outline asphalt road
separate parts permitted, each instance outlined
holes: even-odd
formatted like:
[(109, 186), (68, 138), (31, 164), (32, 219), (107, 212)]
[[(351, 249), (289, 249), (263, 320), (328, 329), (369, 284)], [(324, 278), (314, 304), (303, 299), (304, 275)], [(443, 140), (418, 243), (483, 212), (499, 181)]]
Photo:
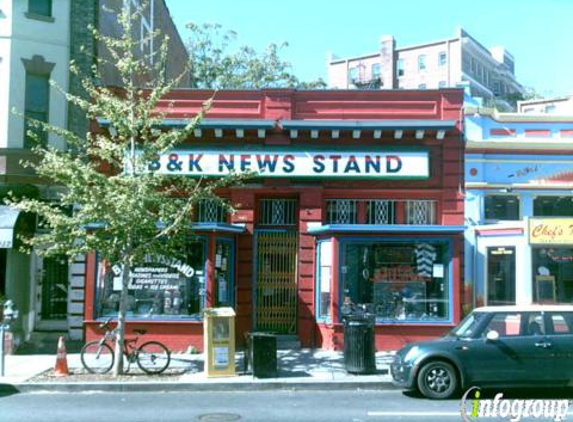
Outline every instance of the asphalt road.
[[(189, 393), (106, 393), (14, 394), (0, 397), (0, 421), (5, 422), (52, 422), (103, 422), (137, 422), (144, 421), (161, 422), (196, 421), (213, 422), (236, 421), (286, 421), (290, 422), (305, 421), (351, 422), (420, 421), (428, 422), (461, 421), (460, 400), (432, 401), (418, 397), (408, 396), (399, 391), (281, 391), (267, 392), (211, 392)], [(511, 418), (479, 418), (474, 420), (493, 421), (507, 421)], [(565, 420), (573, 420), (573, 406), (572, 404)], [(529, 418), (524, 420), (554, 420)]]

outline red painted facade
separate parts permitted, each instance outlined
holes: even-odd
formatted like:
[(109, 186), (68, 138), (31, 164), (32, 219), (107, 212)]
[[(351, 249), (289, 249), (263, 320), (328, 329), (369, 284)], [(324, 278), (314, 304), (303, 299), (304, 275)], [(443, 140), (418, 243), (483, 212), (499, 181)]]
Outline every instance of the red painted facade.
[[(228, 189), (220, 194), (228, 199), (236, 210), (229, 223), (244, 224), (245, 233), (233, 235), (235, 248), (235, 301), (237, 343), (242, 344), (244, 333), (252, 330), (254, 309), (253, 293), (255, 252), (254, 247), (254, 234), (257, 228), (258, 202), (260, 198), (293, 198), (297, 200), (298, 233), (297, 274), (297, 322), (296, 333), (303, 346), (341, 350), (343, 343), (343, 327), (339, 313), (339, 242), (354, 235), (335, 232), (317, 235), (309, 232), (309, 226), (326, 224), (326, 201), (330, 199), (372, 199), (381, 198), (390, 200), (431, 199), (436, 201), (436, 226), (464, 226), (464, 173), (462, 129), (462, 91), (453, 88), (436, 91), (296, 91), (292, 90), (218, 91), (177, 90), (169, 94), (161, 106), (168, 111), (168, 102), (174, 103), (167, 118), (186, 118), (195, 116), (204, 101), (214, 96), (207, 119), (250, 120), (275, 120), (274, 130), (267, 130), (263, 139), (255, 129), (245, 129), (243, 137), (238, 137), (234, 129), (224, 128), (221, 136), (216, 136), (214, 130), (203, 129), (200, 137), (187, 140), (190, 147), (205, 145), (240, 149), (243, 145), (262, 149), (277, 146), (294, 150), (315, 147), (351, 149), (355, 148), (422, 147), (429, 151), (430, 177), (425, 180), (366, 180), (261, 178), (256, 185)], [(421, 229), (416, 233), (360, 233), (360, 239), (383, 237), (389, 240), (419, 239), (440, 237), (451, 243), (451, 255), (448, 264), (451, 271), (451, 315), (448, 322), (432, 323), (381, 323), (376, 325), (376, 345), (378, 350), (395, 350), (410, 341), (436, 337), (460, 321), (462, 307), (463, 237), (461, 230), (444, 231), (439, 234), (425, 233)], [(321, 121), (322, 122), (375, 121), (455, 121), (455, 125), (439, 138), (437, 130), (425, 129), (422, 138), (416, 138), (416, 131), (408, 128), (382, 129), (376, 138), (373, 130), (362, 130), (358, 138), (349, 130), (343, 130), (334, 138), (330, 129), (320, 130), (317, 138), (308, 130), (299, 130), (295, 138), (282, 126), (285, 121)], [(202, 325), (201, 321), (159, 321), (141, 320), (128, 322), (128, 329), (146, 327), (148, 337), (163, 341), (175, 350), (183, 350), (191, 346), (203, 349)], [(317, 280), (316, 250), (317, 240), (331, 238), (333, 245), (331, 318), (329, 322), (317, 322), (316, 314)], [(88, 260), (85, 316), (87, 340), (93, 339), (97, 334), (94, 308), (96, 263), (92, 255)], [(211, 305), (214, 288), (213, 267), (215, 260), (215, 242), (209, 242), (206, 267), (206, 307)], [(397, 204), (398, 225), (403, 214)], [(204, 233), (212, 240), (220, 234)], [(398, 137), (396, 130), (403, 132)]]

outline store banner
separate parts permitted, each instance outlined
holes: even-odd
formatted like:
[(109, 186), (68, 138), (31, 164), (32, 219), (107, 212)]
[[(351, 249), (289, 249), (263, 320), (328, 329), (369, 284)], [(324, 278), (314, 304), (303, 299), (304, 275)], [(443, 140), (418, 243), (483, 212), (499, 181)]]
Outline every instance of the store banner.
[(425, 179), (429, 177), (429, 151), (387, 151), (383, 149), (354, 151), (341, 151), (331, 150), (327, 151), (265, 150), (211, 150), (195, 149), (175, 151), (160, 156), (148, 163), (146, 171), (161, 174), (196, 176), (225, 176), (233, 172), (238, 174), (251, 172), (263, 177), (314, 178), (370, 178)]
[(530, 244), (573, 244), (573, 218), (529, 218), (529, 240)]

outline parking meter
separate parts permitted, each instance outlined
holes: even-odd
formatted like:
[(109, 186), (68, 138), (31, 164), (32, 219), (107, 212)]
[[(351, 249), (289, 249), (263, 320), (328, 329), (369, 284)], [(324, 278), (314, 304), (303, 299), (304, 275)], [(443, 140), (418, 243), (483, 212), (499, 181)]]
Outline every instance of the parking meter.
[(13, 301), (8, 299), (3, 306), (3, 312), (2, 314), (3, 318), (0, 324), (0, 376), (3, 377), (5, 372), (5, 332), (10, 328), (10, 324), (17, 319), (19, 313)]

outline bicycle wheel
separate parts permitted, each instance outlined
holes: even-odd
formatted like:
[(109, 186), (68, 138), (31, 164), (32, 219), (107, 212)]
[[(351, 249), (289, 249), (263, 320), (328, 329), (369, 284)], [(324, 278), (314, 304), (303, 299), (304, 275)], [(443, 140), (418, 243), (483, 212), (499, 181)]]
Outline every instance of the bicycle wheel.
[(143, 344), (137, 351), (137, 363), (141, 370), (149, 374), (158, 374), (166, 370), (170, 362), (170, 352), (168, 348), (160, 342), (155, 341), (151, 341)]
[(100, 344), (100, 341), (93, 341), (85, 344), (81, 350), (81, 362), (88, 372), (96, 374), (102, 374), (111, 370), (114, 362), (114, 356), (112, 348), (106, 343)]

